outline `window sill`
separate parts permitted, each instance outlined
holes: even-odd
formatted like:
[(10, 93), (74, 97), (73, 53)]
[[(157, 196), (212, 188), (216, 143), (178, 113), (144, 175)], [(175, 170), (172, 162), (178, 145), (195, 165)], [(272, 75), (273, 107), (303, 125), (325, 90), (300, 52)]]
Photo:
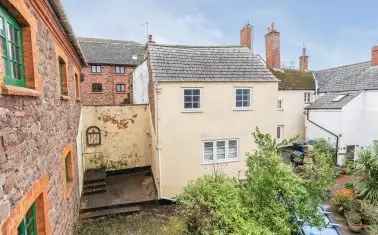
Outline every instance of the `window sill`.
[(202, 162), (201, 165), (210, 165), (225, 164), (239, 162), (240, 162), (240, 159), (238, 158), (236, 159), (232, 159), (220, 161)]
[(200, 113), (204, 112), (200, 109), (186, 109), (188, 110), (183, 110), (182, 113)]
[(41, 96), (41, 93), (38, 91), (37, 90), (28, 88), (15, 86), (9, 85), (3, 85), (0, 89), (0, 94), (4, 95), (15, 96), (24, 96), (37, 97)]
[(285, 110), (281, 108), (282, 109), (278, 109), (276, 110), (281, 112)]
[(63, 100), (67, 101), (71, 99), (71, 97), (66, 95), (61, 95), (61, 100)]
[(249, 107), (244, 108), (242, 107), (235, 107), (231, 110), (238, 112), (240, 112), (253, 111), (253, 109)]

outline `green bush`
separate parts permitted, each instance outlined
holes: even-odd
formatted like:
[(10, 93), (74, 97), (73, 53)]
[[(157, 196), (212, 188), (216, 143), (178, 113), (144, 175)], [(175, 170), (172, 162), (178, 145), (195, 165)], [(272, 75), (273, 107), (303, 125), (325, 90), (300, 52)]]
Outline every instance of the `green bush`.
[(344, 188), (348, 189), (353, 190), (354, 187), (352, 182), (349, 182), (345, 184), (344, 187)]
[(374, 224), (378, 224), (378, 206), (372, 204), (368, 201), (363, 200), (361, 204), (361, 208), (362, 218), (365, 224), (369, 224), (370, 225)]
[(179, 196), (178, 200), (181, 210), (180, 214), (187, 226), (187, 230), (191, 234), (209, 235), (216, 234), (270, 234), (268, 230), (257, 225), (254, 220), (248, 217), (248, 213), (247, 208), (243, 206), (241, 199), (241, 193), (239, 183), (235, 180), (219, 174), (211, 176), (205, 176), (188, 185), (184, 190), (183, 194)]
[(358, 193), (360, 198), (368, 200), (373, 204), (378, 204), (378, 144), (376, 144), (372, 147), (364, 150), (359, 153), (359, 158), (356, 165), (355, 176), (357, 180), (355, 184)]

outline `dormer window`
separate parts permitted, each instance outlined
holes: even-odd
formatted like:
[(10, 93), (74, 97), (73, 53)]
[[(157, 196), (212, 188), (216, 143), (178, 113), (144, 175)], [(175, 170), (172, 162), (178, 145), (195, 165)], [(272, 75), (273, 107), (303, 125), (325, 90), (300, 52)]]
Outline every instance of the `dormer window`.
[(91, 65), (91, 72), (94, 73), (101, 73), (102, 71), (101, 70), (101, 66), (99, 65)]
[(9, 14), (7, 10), (0, 6), (0, 36), (2, 41), (2, 45), (3, 57), (5, 69), (5, 84), (23, 87), (26, 87), (25, 74), (24, 75), (23, 48), (23, 40), (22, 29), (16, 19)]
[(118, 74), (122, 74), (126, 73), (126, 67), (124, 66), (115, 66), (115, 73)]

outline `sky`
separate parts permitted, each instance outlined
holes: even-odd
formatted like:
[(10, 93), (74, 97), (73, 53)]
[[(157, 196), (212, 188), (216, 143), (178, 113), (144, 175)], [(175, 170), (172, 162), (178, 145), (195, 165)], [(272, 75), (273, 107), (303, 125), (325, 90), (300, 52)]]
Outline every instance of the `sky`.
[(238, 45), (240, 41), (240, 28), (248, 22), (254, 27), (253, 38), (254, 51), (265, 58), (265, 41), (264, 36), (269, 25), (274, 22), (281, 35), (281, 60), (284, 66), (298, 66), (298, 58), (304, 44), (307, 49), (310, 60), (310, 69), (317, 70), (342, 65), (361, 62), (370, 60), (371, 48), (378, 43), (378, 0), (372, 0), (238, 0), (132, 0), (62, 0), (64, 7), (77, 36), (86, 37), (94, 37), (145, 42), (147, 33), (152, 34), (154, 39), (157, 43), (194, 45)]

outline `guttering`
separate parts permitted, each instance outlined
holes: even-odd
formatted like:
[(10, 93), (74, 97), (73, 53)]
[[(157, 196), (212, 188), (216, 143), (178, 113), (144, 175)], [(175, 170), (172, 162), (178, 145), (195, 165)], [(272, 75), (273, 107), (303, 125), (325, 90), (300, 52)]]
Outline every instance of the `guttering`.
[(339, 136), (333, 132), (325, 128), (311, 120), (310, 121), (309, 114), (309, 110), (307, 110), (306, 113), (306, 118), (308, 122), (314, 125), (324, 131), (328, 133), (336, 138), (336, 149), (335, 154), (337, 159), (337, 157), (339, 146)]

